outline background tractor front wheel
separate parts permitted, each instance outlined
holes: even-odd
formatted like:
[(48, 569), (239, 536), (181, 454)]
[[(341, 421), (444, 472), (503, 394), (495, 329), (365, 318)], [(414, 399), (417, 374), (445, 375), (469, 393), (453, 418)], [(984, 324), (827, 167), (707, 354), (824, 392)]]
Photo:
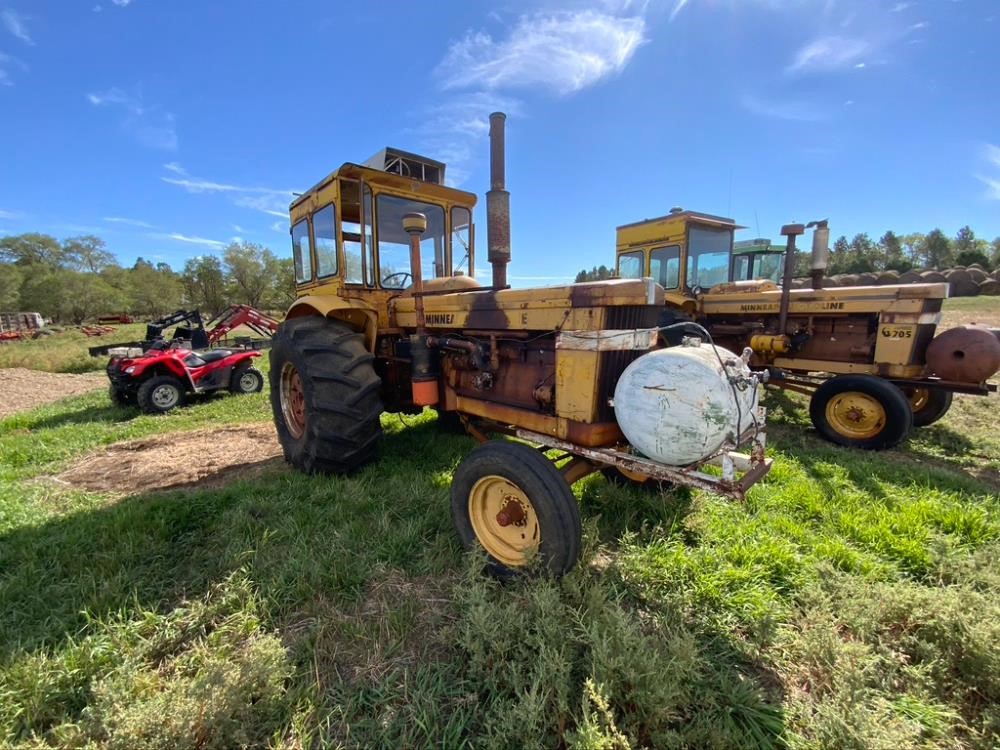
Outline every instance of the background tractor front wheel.
[(466, 549), (472, 549), (478, 543), (488, 555), (490, 573), (498, 578), (507, 579), (517, 576), (536, 558), (552, 575), (563, 575), (572, 569), (579, 558), (582, 534), (580, 517), (575, 497), (559, 470), (543, 453), (525, 444), (498, 440), (481, 444), (465, 458), (455, 472), (451, 489), (452, 516), (459, 536)]
[(366, 349), (363, 335), (341, 322), (313, 316), (284, 321), (274, 338), (270, 355), (271, 404), (278, 437), (286, 460), (305, 473), (342, 474), (359, 468), (374, 456), (381, 433), (380, 416), (383, 410), (380, 394), (381, 382), (373, 367), (373, 355)]
[(907, 437), (913, 426), (913, 413), (905, 394), (895, 385), (881, 378), (869, 375), (840, 375), (827, 380), (815, 391), (810, 402), (810, 416), (817, 431), (826, 439), (840, 445), (870, 450), (880, 450), (894, 447)]
[(931, 425), (941, 419), (948, 411), (952, 405), (953, 397), (952, 392), (938, 389), (922, 388), (912, 388), (905, 391), (910, 403), (913, 414), (913, 427), (922, 427)]

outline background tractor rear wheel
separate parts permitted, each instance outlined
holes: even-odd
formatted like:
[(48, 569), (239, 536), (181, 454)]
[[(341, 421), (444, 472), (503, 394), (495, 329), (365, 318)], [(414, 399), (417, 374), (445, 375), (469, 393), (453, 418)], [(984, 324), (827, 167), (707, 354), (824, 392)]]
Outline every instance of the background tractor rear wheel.
[(506, 580), (518, 576), (536, 558), (553, 575), (563, 575), (573, 568), (580, 554), (582, 534), (580, 517), (575, 497), (559, 470), (543, 453), (525, 444), (498, 440), (481, 444), (465, 458), (455, 472), (451, 490), (452, 515), (459, 537), (466, 548), (471, 549), (478, 543), (488, 554), (490, 574)]
[(263, 390), (264, 380), (264, 376), (260, 371), (248, 364), (236, 367), (231, 376), (230, 385), (229, 389), (232, 394), (250, 394), (259, 392)]
[(165, 413), (185, 403), (185, 390), (183, 385), (176, 377), (165, 375), (151, 377), (142, 383), (137, 392), (137, 402), (141, 410), (149, 414)]
[(913, 427), (922, 427), (930, 425), (942, 418), (952, 406), (953, 396), (952, 392), (938, 389), (922, 388), (909, 388), (904, 391), (909, 400), (913, 414)]
[(895, 385), (881, 378), (868, 375), (842, 375), (826, 380), (813, 394), (810, 404), (810, 416), (817, 431), (826, 439), (840, 445), (870, 450), (880, 450), (893, 447), (906, 438), (913, 426), (913, 413), (905, 394)]
[(305, 473), (339, 474), (354, 471), (374, 457), (381, 434), (380, 416), (383, 410), (380, 394), (381, 382), (373, 367), (373, 355), (366, 349), (363, 335), (341, 322), (310, 315), (284, 322), (274, 337), (270, 354), (271, 405), (277, 432), (286, 460)]

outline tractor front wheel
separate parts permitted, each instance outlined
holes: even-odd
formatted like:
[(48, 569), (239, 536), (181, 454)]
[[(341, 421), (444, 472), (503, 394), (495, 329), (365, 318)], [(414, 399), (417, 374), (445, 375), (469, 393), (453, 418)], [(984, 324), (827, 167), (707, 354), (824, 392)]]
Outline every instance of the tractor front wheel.
[(183, 404), (185, 400), (185, 390), (181, 382), (176, 377), (165, 375), (151, 377), (142, 383), (137, 392), (137, 401), (141, 410), (150, 414), (165, 413)]
[(898, 387), (884, 379), (869, 375), (840, 375), (825, 381), (814, 393), (810, 402), (810, 417), (817, 431), (827, 440), (840, 445), (869, 450), (880, 450), (894, 447), (907, 437), (913, 426), (913, 412), (905, 395)]
[(913, 427), (922, 427), (931, 425), (941, 419), (948, 411), (952, 405), (953, 397), (952, 392), (938, 389), (922, 388), (909, 388), (905, 390), (913, 413)]
[(366, 349), (363, 335), (341, 322), (309, 315), (284, 322), (274, 337), (270, 354), (270, 377), (272, 410), (278, 436), (286, 461), (305, 473), (342, 474), (359, 468), (374, 456), (381, 433), (380, 416), (383, 410), (380, 394), (381, 380), (375, 373), (372, 354)]
[(464, 546), (469, 550), (478, 543), (488, 555), (488, 571), (498, 578), (509, 579), (521, 574), (535, 558), (553, 575), (563, 575), (573, 568), (580, 554), (582, 531), (578, 507), (573, 493), (557, 467), (541, 452), (525, 444), (496, 440), (479, 445), (464, 459), (455, 472), (451, 489), (451, 505), (454, 524)]

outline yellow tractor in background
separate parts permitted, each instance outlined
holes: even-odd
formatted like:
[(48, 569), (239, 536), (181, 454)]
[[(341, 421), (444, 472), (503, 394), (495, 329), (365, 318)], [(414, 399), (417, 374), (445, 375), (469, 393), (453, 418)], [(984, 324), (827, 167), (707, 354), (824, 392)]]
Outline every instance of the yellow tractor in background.
[[(460, 422), (481, 444), (458, 465), (451, 488), (451, 510), (458, 533), (465, 546), (481, 545), (492, 572), (501, 577), (516, 575), (536, 560), (555, 575), (569, 571), (581, 551), (581, 521), (571, 485), (591, 472), (607, 471), (636, 482), (663, 482), (698, 487), (738, 499), (768, 471), (771, 462), (764, 457), (764, 414), (757, 404), (758, 380), (744, 357), (689, 337), (665, 347), (658, 322), (665, 304), (663, 289), (650, 280), (628, 279), (536, 289), (509, 289), (505, 276), (509, 258), (509, 196), (505, 188), (504, 114), (490, 117), (491, 190), (487, 193), (489, 286), (475, 281), (474, 195), (444, 185), (445, 164), (396, 149), (386, 149), (364, 164), (346, 163), (291, 203), (290, 214), (297, 296), (274, 338), (271, 353), (271, 401), (277, 433), (287, 462), (308, 473), (344, 473), (356, 470), (376, 457), (383, 411), (417, 414), (430, 405), (446, 419)], [(489, 439), (494, 435), (517, 437), (519, 441)]]
[[(665, 306), (663, 324), (690, 321), (704, 327), (716, 343), (735, 351), (751, 349), (750, 366), (769, 369), (769, 384), (810, 395), (810, 417), (819, 434), (837, 444), (867, 449), (886, 449), (906, 438), (912, 427), (930, 425), (947, 413), (955, 392), (985, 395), (997, 389), (987, 381), (1000, 369), (1000, 342), (993, 331), (971, 325), (938, 332), (943, 301), (948, 295), (947, 283), (834, 288), (822, 288), (828, 258), (829, 229), (826, 221), (786, 225), (781, 231), (788, 241), (777, 264), (774, 250), (761, 240), (734, 247), (734, 231), (740, 228), (732, 219), (674, 208), (668, 215), (617, 227), (617, 277), (624, 279), (651, 278), (664, 288)], [(811, 288), (791, 288), (797, 237), (813, 228)]]

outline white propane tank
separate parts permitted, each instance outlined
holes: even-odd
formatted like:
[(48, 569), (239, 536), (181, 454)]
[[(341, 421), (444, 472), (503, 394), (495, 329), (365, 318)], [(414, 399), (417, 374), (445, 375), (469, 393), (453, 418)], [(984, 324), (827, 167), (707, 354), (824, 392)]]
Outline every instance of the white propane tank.
[(632, 446), (647, 457), (671, 466), (683, 466), (698, 462), (716, 453), (727, 440), (733, 442), (738, 433), (752, 426), (758, 401), (758, 381), (742, 358), (726, 349), (703, 343), (697, 339), (686, 339), (682, 345), (650, 352), (631, 363), (624, 371), (615, 388), (614, 407), (619, 426)]

